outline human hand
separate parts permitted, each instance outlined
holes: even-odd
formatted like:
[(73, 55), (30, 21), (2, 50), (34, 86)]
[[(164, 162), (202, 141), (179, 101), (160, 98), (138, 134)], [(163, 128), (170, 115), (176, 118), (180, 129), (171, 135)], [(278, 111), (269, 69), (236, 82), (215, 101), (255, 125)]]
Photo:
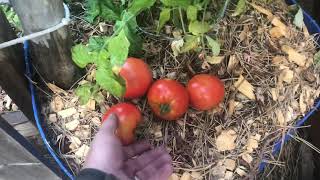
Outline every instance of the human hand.
[(140, 180), (167, 180), (173, 171), (172, 162), (171, 158), (164, 147), (160, 147), (152, 149), (151, 145), (145, 142), (140, 142), (127, 146), (123, 146), (118, 137), (114, 134), (118, 126), (118, 120), (115, 114), (111, 114), (103, 124), (93, 140), (92, 144), (84, 165), (84, 168), (93, 168), (115, 176), (121, 180), (126, 180), (138, 178)]

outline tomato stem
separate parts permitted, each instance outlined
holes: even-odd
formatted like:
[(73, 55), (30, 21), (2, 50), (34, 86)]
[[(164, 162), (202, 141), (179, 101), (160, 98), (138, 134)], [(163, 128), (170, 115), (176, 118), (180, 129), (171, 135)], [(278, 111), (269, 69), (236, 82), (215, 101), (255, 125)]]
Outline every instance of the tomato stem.
[(170, 110), (170, 105), (168, 104), (160, 104), (160, 114), (163, 115), (164, 115), (170, 112), (171, 108)]

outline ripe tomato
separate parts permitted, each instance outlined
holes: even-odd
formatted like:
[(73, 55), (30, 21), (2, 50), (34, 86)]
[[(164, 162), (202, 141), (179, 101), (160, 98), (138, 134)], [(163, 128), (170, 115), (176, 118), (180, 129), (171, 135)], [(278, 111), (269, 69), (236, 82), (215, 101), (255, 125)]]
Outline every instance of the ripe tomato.
[(147, 96), (149, 105), (151, 106), (151, 108), (156, 115), (161, 118), (167, 120), (174, 120), (180, 117), (187, 111), (189, 100), (188, 94), (184, 86), (176, 81), (174, 80), (166, 79), (163, 79), (156, 81), (150, 88)]
[(133, 105), (129, 103), (119, 103), (119, 104), (112, 106), (106, 113), (103, 117), (102, 119), (103, 123), (107, 118), (109, 115), (113, 113), (117, 115), (118, 119), (118, 128), (116, 132), (117, 135), (120, 139), (123, 144), (127, 145), (133, 142), (134, 140), (134, 130), (135, 130), (138, 123), (141, 122), (142, 117), (141, 116), (141, 112)]
[(218, 105), (224, 98), (224, 85), (222, 81), (218, 78), (215, 76), (210, 75), (206, 74), (202, 74), (194, 76), (190, 81), (189, 81), (187, 86), (187, 90), (189, 94), (191, 106), (199, 110), (208, 110)]
[(144, 95), (147, 91), (152, 81), (152, 74), (148, 66), (143, 60), (135, 58), (128, 58), (123, 66), (120, 71), (120, 76), (125, 80), (126, 84), (126, 91), (124, 97), (128, 99), (131, 99), (140, 97)]

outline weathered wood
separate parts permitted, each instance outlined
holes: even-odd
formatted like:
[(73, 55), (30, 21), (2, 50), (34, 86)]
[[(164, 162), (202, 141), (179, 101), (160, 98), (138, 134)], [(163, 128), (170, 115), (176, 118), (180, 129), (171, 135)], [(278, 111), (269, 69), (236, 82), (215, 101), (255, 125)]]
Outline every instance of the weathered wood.
[(39, 135), (39, 133), (37, 129), (34, 124), (32, 124), (28, 118), (20, 111), (17, 111), (13, 112), (8, 112), (1, 114), (0, 115), (4, 120), (5, 120), (16, 130), (23, 136), (26, 138), (34, 138), (34, 137)]
[(27, 141), (0, 117), (0, 172), (0, 180), (19, 180), (23, 179), (30, 180), (52, 180), (61, 179), (56, 175), (60, 173), (56, 167), (51, 164), (45, 159), (33, 148), (31, 144)]
[[(17, 105), (20, 109), (30, 120), (34, 120), (32, 108), (31, 103), (31, 97), (28, 90), (27, 81), (26, 77), (24, 75), (24, 69), (23, 52), (22, 45), (20, 44), (18, 45), (9, 47), (4, 49), (0, 49), (0, 85)], [(0, 9), (0, 43), (16, 38), (16, 37), (2, 11)]]
[[(67, 27), (64, 27), (50, 34), (45, 35), (39, 38), (32, 40), (31, 46), (33, 58), (32, 62), (43, 77), (50, 82), (54, 82), (59, 86), (63, 88), (69, 88), (74, 82), (80, 78), (80, 71), (73, 62), (71, 58), (71, 52), (72, 42), (70, 38), (69, 32)], [(61, 22), (61, 20), (64, 16), (63, 0), (9, 0), (19, 17), (25, 34), (29, 34), (49, 28)]]

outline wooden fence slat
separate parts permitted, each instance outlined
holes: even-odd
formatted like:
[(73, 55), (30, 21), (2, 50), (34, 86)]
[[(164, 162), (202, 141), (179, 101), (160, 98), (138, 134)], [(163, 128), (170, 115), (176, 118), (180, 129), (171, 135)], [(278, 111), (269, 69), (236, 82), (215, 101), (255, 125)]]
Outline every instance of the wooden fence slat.
[[(22, 44), (17, 44), (19, 45), (12, 46), (4, 49), (0, 49), (0, 85), (17, 105), (20, 109), (30, 120), (34, 120), (32, 107), (31, 104), (31, 97), (28, 90), (27, 80), (24, 74), (24, 66), (23, 53)], [(0, 8), (0, 43), (16, 38), (4, 14)]]
[[(63, 88), (69, 88), (74, 82), (80, 78), (80, 70), (73, 62), (71, 58), (71, 51), (72, 43), (67, 26), (54, 32), (35, 39), (30, 44), (32, 51), (32, 62), (40, 73), (47, 81), (56, 83), (59, 86)], [(49, 28), (61, 22), (61, 20), (64, 16), (63, 0), (9, 0), (20, 19), (24, 32), (26, 35)]]

